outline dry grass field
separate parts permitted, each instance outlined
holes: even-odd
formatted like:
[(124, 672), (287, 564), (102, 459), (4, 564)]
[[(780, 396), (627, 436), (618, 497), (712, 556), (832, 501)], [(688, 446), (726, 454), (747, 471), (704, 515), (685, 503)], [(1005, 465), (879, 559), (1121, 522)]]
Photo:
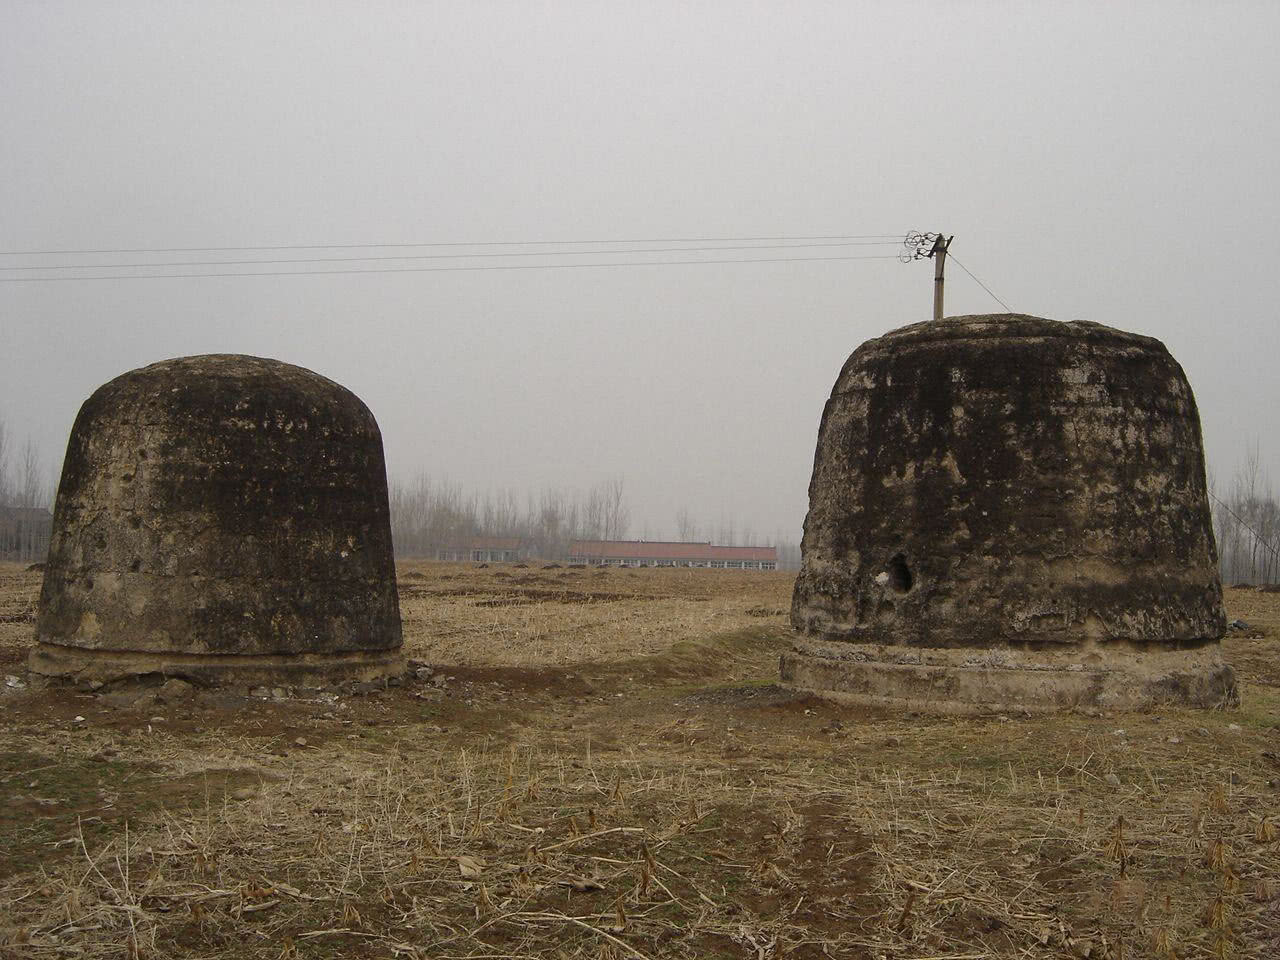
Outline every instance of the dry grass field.
[[(399, 570), (407, 655), (430, 666), (406, 684), (357, 696), (239, 700), (204, 693), (170, 700), (5, 686), (0, 701), (0, 956), (44, 958), (596, 957), (851, 958), (942, 960), (997, 958), (1280, 957), (1280, 595), (1230, 590), (1228, 610), (1257, 628), (1227, 641), (1244, 689), (1240, 711), (949, 719), (869, 713), (787, 693), (773, 685), (791, 587), (788, 574), (465, 567), (421, 564)], [(40, 575), (0, 566), (0, 673), (22, 680)]]

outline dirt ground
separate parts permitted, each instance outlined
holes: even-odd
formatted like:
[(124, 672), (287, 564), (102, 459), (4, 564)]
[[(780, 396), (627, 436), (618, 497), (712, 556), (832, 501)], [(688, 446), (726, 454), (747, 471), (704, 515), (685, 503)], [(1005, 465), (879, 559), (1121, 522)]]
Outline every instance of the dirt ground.
[(0, 565), (0, 916), (0, 957), (486, 958), (565, 957), (901, 958), (905, 960), (1066, 957), (1233, 957), (1275, 960), (1280, 940), (1280, 594), (1229, 590), (1228, 613), (1249, 623), (1226, 641), (1242, 683), (1243, 707), (1227, 714), (1169, 709), (1145, 713), (951, 719), (870, 713), (791, 694), (774, 685), (792, 584), (789, 574), (697, 570), (591, 570), (408, 564), (399, 569), (407, 655), (424, 666), (405, 684), (356, 695), (254, 699), (177, 690), (131, 698), (28, 685), (22, 661), (30, 645), (40, 574)]

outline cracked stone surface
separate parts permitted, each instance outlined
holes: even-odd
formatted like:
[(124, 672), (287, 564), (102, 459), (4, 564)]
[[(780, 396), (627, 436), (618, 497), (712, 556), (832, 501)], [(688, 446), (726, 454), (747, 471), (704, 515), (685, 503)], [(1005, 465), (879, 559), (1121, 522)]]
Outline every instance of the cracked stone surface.
[[(1226, 626), (1206, 488), (1200, 423), (1192, 391), (1180, 366), (1158, 340), (1087, 322), (1064, 323), (1021, 315), (978, 315), (914, 324), (861, 344), (844, 365), (822, 416), (791, 618), (794, 628), (817, 642), (883, 645), (895, 648), (998, 648), (1059, 651), (1088, 670), (1137, 665), (1143, 651), (1216, 649)], [(1228, 667), (1215, 686), (1234, 685)]]
[(46, 673), (79, 672), (89, 662), (120, 664), (133, 657), (140, 673), (155, 667), (158, 656), (178, 674), (209, 675), (241, 665), (270, 673), (304, 664), (346, 670), (397, 659), (401, 633), (392, 555), (385, 467), (380, 432), (369, 409), (352, 392), (309, 370), (272, 360), (236, 355), (209, 355), (165, 361), (124, 374), (98, 389), (81, 407), (70, 437), (55, 508), (53, 533), (40, 602), (32, 669)]

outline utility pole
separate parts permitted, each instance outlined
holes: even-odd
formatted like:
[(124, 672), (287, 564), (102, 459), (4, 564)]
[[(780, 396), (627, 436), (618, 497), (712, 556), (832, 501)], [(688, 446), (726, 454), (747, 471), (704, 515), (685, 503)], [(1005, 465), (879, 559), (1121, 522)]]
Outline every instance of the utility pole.
[(904, 262), (930, 258), (935, 260), (933, 320), (942, 320), (944, 313), (944, 275), (946, 256), (953, 237), (946, 237), (942, 232), (926, 233), (911, 231), (904, 239), (904, 249), (899, 258)]
[(944, 289), (944, 270), (947, 253), (952, 237), (948, 237), (944, 242), (941, 232), (939, 233), (929, 254), (935, 261), (933, 320), (939, 320), (943, 319)]

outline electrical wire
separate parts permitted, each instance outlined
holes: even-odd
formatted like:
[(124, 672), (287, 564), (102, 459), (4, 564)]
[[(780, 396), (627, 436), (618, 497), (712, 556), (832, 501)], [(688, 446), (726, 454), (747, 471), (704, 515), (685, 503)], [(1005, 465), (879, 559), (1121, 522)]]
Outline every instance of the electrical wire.
[(684, 252), (793, 249), (874, 245), (886, 245), (898, 241), (841, 241), (835, 242), (683, 247), (670, 247), (594, 250), (497, 252), (340, 257), (267, 259), (175, 261), (120, 263), (79, 263), (75, 264), (0, 266), (0, 271), (31, 271), (209, 266), (260, 265), (410, 260), (476, 259), (522, 257), (587, 256)]
[(613, 239), (410, 242), (327, 244), (299, 244), (240, 246), (76, 249), (32, 250), (14, 250), (0, 251), (0, 256), (179, 253), (186, 252), (229, 252), (291, 250), (401, 248), (426, 247), (554, 246), (600, 244), (762, 242), (780, 242), (834, 240), (901, 241), (901, 234), (877, 234), (873, 235), (828, 235), (788, 237), (777, 236), (755, 237), (674, 237)]
[(897, 260), (897, 254), (887, 255), (862, 255), (819, 257), (721, 259), (619, 262), (452, 266), (288, 271), (265, 271), (174, 274), (170, 273), (40, 277), (0, 277), (0, 283), (26, 283), (149, 279), (226, 278), (235, 277), (302, 276), (391, 273), (452, 272), (574, 269), (760, 263), (817, 262), (868, 260)]
[(1209, 496), (1231, 515), (1239, 523), (1252, 534), (1260, 545), (1271, 553), (1273, 557), (1280, 557), (1280, 548), (1270, 542), (1256, 529), (1251, 525), (1224, 501), (1209, 490)]
[(948, 253), (949, 257), (976, 282), (1009, 313), (1015, 312), (1002, 300), (981, 280), (975, 275), (961, 262), (953, 255)]

